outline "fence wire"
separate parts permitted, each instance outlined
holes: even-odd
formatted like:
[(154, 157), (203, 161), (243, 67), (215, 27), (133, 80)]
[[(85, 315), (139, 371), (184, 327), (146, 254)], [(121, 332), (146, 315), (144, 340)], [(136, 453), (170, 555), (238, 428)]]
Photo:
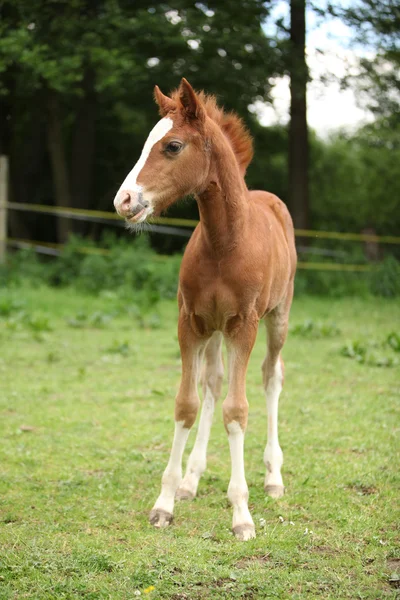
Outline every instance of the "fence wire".
[[(6, 208), (12, 210), (32, 212), (57, 216), (63, 218), (69, 218), (119, 226), (124, 226), (124, 222), (115, 212), (84, 209), (69, 207), (61, 207), (15, 202), (6, 202)], [(330, 239), (334, 240), (368, 242), (384, 244), (400, 244), (400, 236), (383, 236), (372, 234), (295, 229), (296, 238)], [(169, 217), (154, 217), (149, 219), (147, 227), (148, 231), (172, 235), (176, 235), (189, 238), (191, 234), (188, 230), (196, 227), (199, 221), (195, 220)], [(361, 264), (350, 264), (326, 262), (310, 262), (298, 261), (298, 268), (310, 270), (349, 271), (367, 272), (373, 270), (376, 266)], [(39, 253), (57, 256), (62, 252), (63, 245), (38, 241), (12, 238), (6, 238), (7, 245), (19, 248), (31, 248)], [(83, 247), (78, 250), (83, 253), (94, 253), (106, 255), (110, 252), (106, 249), (89, 247)], [(330, 255), (344, 256), (341, 252), (329, 251)], [(315, 253), (324, 254), (329, 252), (319, 251)]]

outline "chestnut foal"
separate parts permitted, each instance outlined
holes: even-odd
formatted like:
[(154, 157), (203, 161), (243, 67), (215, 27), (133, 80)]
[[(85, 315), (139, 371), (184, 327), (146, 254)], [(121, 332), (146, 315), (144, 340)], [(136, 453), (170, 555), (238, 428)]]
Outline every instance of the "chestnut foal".
[[(180, 87), (170, 97), (164, 96), (156, 85), (155, 96), (162, 118), (151, 131), (138, 161), (121, 186), (113, 202), (117, 212), (134, 226), (153, 214), (158, 214), (184, 195), (195, 194), (201, 220), (190, 240), (182, 260), (178, 293), (179, 315), (178, 332), (182, 363), (182, 376), (175, 406), (175, 432), (169, 461), (162, 478), (161, 492), (150, 514), (150, 523), (159, 528), (172, 523), (175, 498), (190, 499), (196, 495), (199, 480), (206, 467), (206, 453), (215, 404), (220, 394), (223, 375), (221, 351), (223, 338), (226, 342), (228, 357), (228, 392), (222, 406), (224, 423), (228, 434), (232, 469), (227, 495), (233, 507), (233, 532), (238, 539), (245, 540), (255, 537), (254, 524), (248, 508), (248, 493), (244, 465), (244, 437), (248, 413), (245, 378), (249, 359), (255, 340), (260, 319), (264, 320), (268, 333), (267, 355), (262, 366), (268, 417), (268, 441), (263, 455), (266, 469), (265, 492), (276, 498), (284, 493), (281, 471), (283, 457), (278, 438), (278, 401), (283, 382), (283, 363), (280, 353), (286, 337), (296, 264), (293, 225), (286, 206), (274, 195), (261, 191), (248, 191), (243, 176), (253, 155), (251, 138), (239, 118), (218, 108), (214, 98), (195, 91), (183, 78)], [(202, 378), (204, 398), (196, 441), (188, 461), (186, 473), (182, 480), (182, 458), (190, 430), (195, 421), (199, 406), (198, 383), (203, 356), (206, 362)]]

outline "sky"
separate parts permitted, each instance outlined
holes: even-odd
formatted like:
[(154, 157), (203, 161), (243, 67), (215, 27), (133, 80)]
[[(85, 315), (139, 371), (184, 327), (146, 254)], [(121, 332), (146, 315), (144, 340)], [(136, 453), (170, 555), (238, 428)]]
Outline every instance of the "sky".
[[(351, 131), (372, 119), (370, 114), (357, 106), (356, 100), (353, 90), (341, 90), (338, 82), (321, 83), (320, 77), (332, 73), (339, 77), (345, 73), (346, 63), (355, 68), (357, 63), (357, 57), (366, 54), (365, 50), (352, 46), (352, 31), (339, 19), (320, 20), (311, 9), (307, 9), (307, 61), (312, 80), (308, 85), (307, 92), (308, 109), (307, 114), (309, 126), (315, 130), (322, 137), (328, 136), (332, 131), (342, 128)], [(286, 123), (289, 118), (289, 108), (290, 98), (288, 77), (274, 79), (275, 84), (272, 95), (274, 102), (273, 106), (260, 103), (255, 104), (258, 116), (262, 124)], [(277, 5), (271, 16), (271, 23), (281, 16), (287, 17), (288, 7), (286, 1)], [(267, 34), (274, 33), (274, 26), (266, 24), (265, 29)]]

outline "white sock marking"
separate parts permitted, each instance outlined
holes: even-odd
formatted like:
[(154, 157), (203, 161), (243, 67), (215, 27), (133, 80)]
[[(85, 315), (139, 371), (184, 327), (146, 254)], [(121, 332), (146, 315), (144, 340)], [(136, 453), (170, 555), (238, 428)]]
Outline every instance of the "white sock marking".
[(206, 468), (206, 464), (207, 460), (206, 456), (209, 437), (213, 419), (215, 400), (210, 388), (207, 386), (202, 408), (196, 440), (192, 451), (189, 457), (185, 476), (181, 484), (180, 489), (190, 491), (195, 497), (200, 478)]
[(161, 509), (171, 514), (173, 513), (175, 493), (182, 479), (182, 458), (190, 430), (184, 427), (184, 421), (175, 422), (175, 430), (172, 448), (168, 464), (164, 472), (162, 479), (162, 487), (161, 492), (153, 508), (156, 509)]
[(231, 477), (228, 489), (228, 497), (233, 507), (233, 518), (232, 527), (245, 524), (254, 525), (253, 521), (248, 508), (248, 489), (245, 477), (244, 460), (244, 433), (239, 423), (235, 421), (233, 421), (227, 425), (232, 467), (231, 473)]
[(265, 481), (265, 485), (275, 485), (282, 486), (283, 484), (281, 473), (281, 467), (283, 463), (283, 455), (279, 444), (278, 433), (278, 407), (279, 397), (282, 390), (282, 370), (279, 358), (275, 366), (273, 375), (269, 380), (266, 389), (266, 394), (268, 421), (268, 434), (267, 443), (264, 454), (264, 463), (267, 468)]

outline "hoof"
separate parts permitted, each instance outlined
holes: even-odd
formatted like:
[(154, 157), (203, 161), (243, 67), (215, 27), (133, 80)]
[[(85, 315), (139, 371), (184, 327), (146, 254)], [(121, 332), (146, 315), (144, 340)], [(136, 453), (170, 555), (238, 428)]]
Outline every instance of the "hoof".
[(242, 525), (238, 525), (233, 528), (233, 532), (236, 538), (240, 541), (247, 541), (256, 537), (255, 530), (255, 528), (253, 524), (244, 524)]
[(271, 497), (276, 499), (281, 497), (283, 496), (285, 491), (285, 487), (282, 485), (266, 485), (264, 488), (266, 494), (267, 494)]
[(178, 488), (178, 489), (175, 496), (176, 500), (180, 501), (183, 500), (193, 500), (195, 496), (190, 490), (183, 488)]
[(173, 519), (173, 515), (162, 509), (153, 509), (150, 513), (149, 520), (151, 524), (158, 528), (163, 528), (168, 526), (172, 523)]

